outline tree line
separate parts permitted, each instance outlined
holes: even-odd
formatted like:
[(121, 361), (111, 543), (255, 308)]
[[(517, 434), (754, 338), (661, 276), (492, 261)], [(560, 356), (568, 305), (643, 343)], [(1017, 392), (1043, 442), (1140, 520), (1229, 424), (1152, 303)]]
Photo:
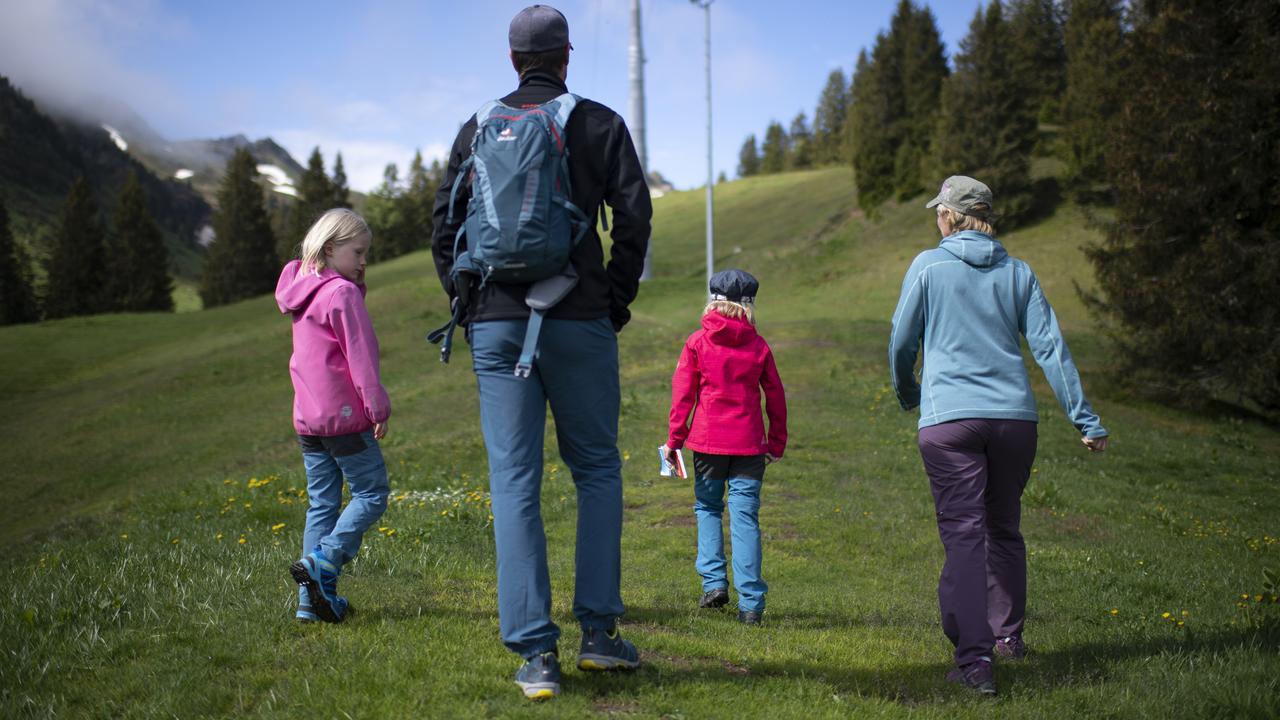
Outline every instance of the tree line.
[[(1115, 374), (1139, 389), (1183, 400), (1225, 399), (1269, 413), (1280, 412), (1280, 201), (1280, 3), (1268, 0), (1217, 3), (1206, 0), (996, 0), (978, 8), (949, 68), (935, 20), (928, 7), (900, 0), (887, 28), (858, 57), (850, 81), (840, 69), (830, 72), (809, 128), (802, 112), (787, 131), (776, 121), (768, 126), (761, 146), (749, 135), (740, 150), (738, 174), (744, 176), (824, 165), (852, 166), (860, 206), (872, 216), (885, 202), (919, 197), (951, 173), (975, 176), (993, 187), (1004, 230), (1031, 222), (1056, 199), (1055, 183), (1084, 208), (1105, 238), (1085, 248), (1098, 278), (1098, 291), (1081, 294), (1118, 349)], [(1037, 155), (1061, 161), (1057, 177), (1033, 182), (1030, 163)]]
[[(77, 177), (63, 203), (50, 256), (44, 266), (47, 282), (38, 288), (31, 258), (13, 236), (6, 207), (0, 201), (0, 325), (110, 312), (173, 311), (170, 260), (161, 231), (147, 209), (146, 195), (135, 173), (130, 175), (110, 222), (105, 222), (86, 179)], [(320, 148), (316, 146), (298, 183), (295, 202), (281, 201), (258, 181), (257, 163), (247, 148), (238, 150), (227, 165), (218, 191), (213, 223), (215, 238), (205, 258), (199, 290), (204, 307), (213, 307), (273, 291), (280, 266), (296, 256), (309, 226), (327, 209), (353, 206), (341, 152), (336, 155), (332, 176), (326, 170)], [(395, 163), (386, 166), (383, 183), (365, 199), (364, 213), (376, 240), (371, 249), (371, 261), (385, 260), (428, 246), (432, 227), (431, 212), (435, 189), (443, 172), (438, 162), (427, 168), (419, 151), (411, 161), (406, 180), (400, 181)]]

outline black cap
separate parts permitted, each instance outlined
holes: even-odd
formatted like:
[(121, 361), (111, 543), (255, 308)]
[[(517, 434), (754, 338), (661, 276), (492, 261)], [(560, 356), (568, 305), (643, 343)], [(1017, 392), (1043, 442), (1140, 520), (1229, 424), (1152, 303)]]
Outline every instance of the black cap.
[(524, 53), (536, 53), (565, 48), (570, 45), (567, 20), (561, 12), (550, 5), (531, 5), (519, 12), (511, 22), (509, 30), (509, 47), (512, 51)]
[(714, 273), (709, 282), (709, 289), (713, 300), (726, 300), (737, 302), (753, 303), (756, 294), (759, 288), (759, 282), (750, 274), (740, 269), (728, 269)]

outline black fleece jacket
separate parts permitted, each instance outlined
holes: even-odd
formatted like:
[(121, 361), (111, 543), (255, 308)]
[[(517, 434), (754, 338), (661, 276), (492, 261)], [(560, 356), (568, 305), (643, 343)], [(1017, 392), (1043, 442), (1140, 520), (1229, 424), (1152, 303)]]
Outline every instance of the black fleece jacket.
[[(577, 286), (547, 314), (551, 318), (584, 320), (609, 317), (617, 331), (630, 319), (629, 304), (635, 299), (651, 230), (652, 207), (648, 187), (628, 129), (619, 114), (597, 102), (585, 99), (577, 104), (566, 125), (569, 170), (573, 202), (592, 219), (592, 226), (575, 249), (570, 260), (580, 277)], [(471, 194), (469, 185), (461, 186), (456, 197), (452, 223), (447, 223), (450, 194), (460, 166), (470, 154), (471, 144), (477, 126), (474, 114), (460, 130), (452, 146), (442, 185), (438, 189), (434, 205), (432, 251), (439, 278), (451, 300), (456, 296), (448, 275), (453, 265), (455, 236), (463, 221)], [(529, 317), (524, 300), (528, 285), (489, 283), (472, 301), (465, 322)], [(563, 81), (549, 75), (535, 73), (525, 77), (516, 90), (500, 100), (511, 107), (540, 105), (568, 91)], [(607, 266), (597, 227), (602, 201), (612, 209), (610, 228), (612, 242)]]

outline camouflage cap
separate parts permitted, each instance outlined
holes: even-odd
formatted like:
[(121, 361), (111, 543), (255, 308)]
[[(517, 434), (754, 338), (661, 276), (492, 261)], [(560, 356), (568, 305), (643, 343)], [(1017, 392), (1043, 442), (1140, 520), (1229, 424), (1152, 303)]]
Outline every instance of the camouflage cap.
[[(937, 196), (928, 202), (925, 207), (932, 208), (940, 204), (952, 210), (982, 219), (994, 218), (994, 204), (991, 190), (984, 183), (967, 176), (953, 175), (944, 181)], [(986, 208), (979, 208), (982, 204)]]

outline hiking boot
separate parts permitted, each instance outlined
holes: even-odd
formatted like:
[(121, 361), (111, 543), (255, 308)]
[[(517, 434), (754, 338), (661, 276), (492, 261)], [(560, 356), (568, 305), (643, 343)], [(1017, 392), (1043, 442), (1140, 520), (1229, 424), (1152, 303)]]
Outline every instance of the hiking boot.
[(294, 580), (306, 591), (310, 612), (317, 616), (320, 620), (331, 623), (340, 623), (350, 613), (347, 598), (337, 595), (336, 586), (340, 569), (330, 561), (317, 546), (317, 549), (291, 565), (290, 572)]
[(719, 608), (725, 606), (729, 601), (729, 596), (726, 588), (716, 588), (704, 593), (700, 599), (698, 604), (699, 608)]
[(307, 604), (299, 604), (295, 617), (299, 623), (310, 623), (319, 621), (319, 618), (313, 610), (311, 606)]
[(762, 622), (762, 612), (743, 610), (739, 610), (737, 617), (738, 622), (751, 626), (759, 626)]
[(525, 697), (531, 700), (539, 700), (552, 698), (559, 693), (561, 674), (557, 651), (549, 651), (530, 658), (519, 670), (516, 675), (514, 681), (522, 690)]
[(1028, 650), (1020, 634), (1013, 635), (997, 639), (994, 646), (994, 652), (1000, 659), (1016, 660), (1024, 658), (1027, 654)]
[(589, 671), (628, 670), (635, 669), (640, 663), (638, 651), (631, 642), (623, 640), (615, 627), (610, 630), (584, 628), (577, 666), (581, 670)]
[(983, 658), (962, 667), (956, 668), (947, 673), (946, 678), (948, 682), (954, 682), (962, 685), (984, 696), (994, 697), (997, 693), (991, 661)]

